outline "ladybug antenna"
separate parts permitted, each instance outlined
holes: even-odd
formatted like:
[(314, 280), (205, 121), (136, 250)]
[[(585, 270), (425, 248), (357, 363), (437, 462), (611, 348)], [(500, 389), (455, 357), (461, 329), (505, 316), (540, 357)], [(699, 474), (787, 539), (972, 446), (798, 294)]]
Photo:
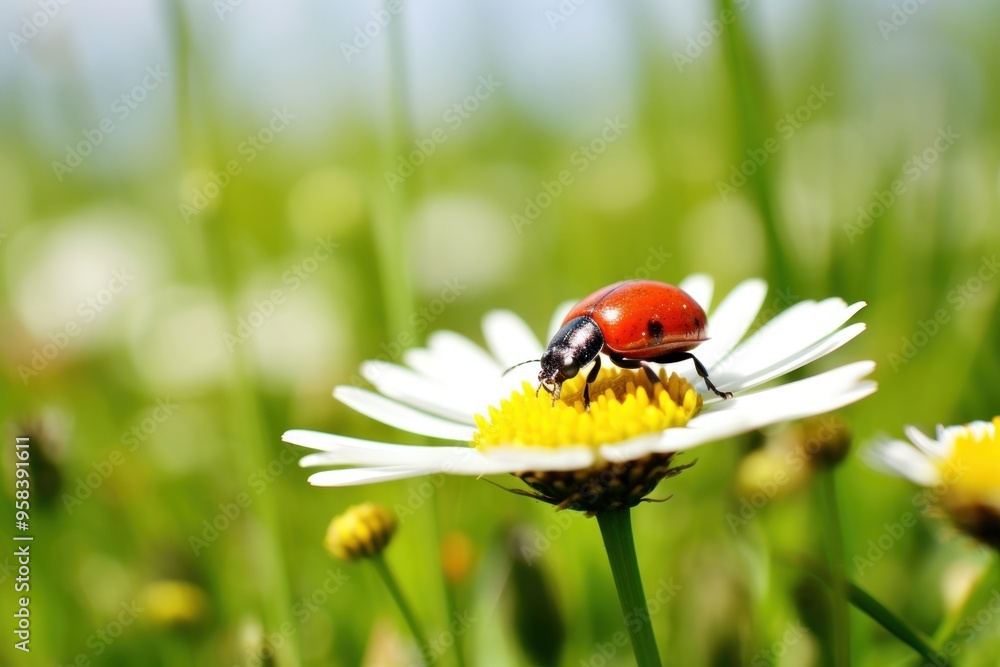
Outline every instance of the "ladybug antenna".
[(536, 359), (534, 360), (530, 360), (518, 363), (511, 367), (507, 369), (503, 372), (501, 377), (505, 376), (511, 371), (518, 367), (531, 363), (541, 362), (541, 359)]

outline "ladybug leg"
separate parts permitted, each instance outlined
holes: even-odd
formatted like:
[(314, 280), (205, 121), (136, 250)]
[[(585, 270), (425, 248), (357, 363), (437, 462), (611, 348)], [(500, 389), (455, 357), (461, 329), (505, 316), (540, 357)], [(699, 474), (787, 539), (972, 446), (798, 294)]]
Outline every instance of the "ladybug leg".
[(690, 352), (674, 352), (652, 360), (658, 363), (666, 364), (689, 360), (693, 361), (696, 371), (701, 378), (705, 381), (707, 388), (723, 399), (728, 399), (733, 397), (732, 392), (725, 392), (718, 389), (710, 379), (708, 372), (704, 365)]
[[(611, 357), (613, 362), (619, 367), (627, 369), (635, 369), (642, 368), (650, 382), (654, 387), (657, 383), (661, 383), (661, 380), (656, 372), (647, 362), (640, 360), (636, 360), (626, 359), (619, 355), (612, 354)], [(667, 388), (666, 383), (663, 383), (664, 388)]]
[(595, 359), (592, 367), (587, 377), (583, 394), (585, 410), (589, 411), (591, 399), (590, 398), (590, 384), (594, 382), (597, 378), (601, 369), (601, 359), (599, 354)]

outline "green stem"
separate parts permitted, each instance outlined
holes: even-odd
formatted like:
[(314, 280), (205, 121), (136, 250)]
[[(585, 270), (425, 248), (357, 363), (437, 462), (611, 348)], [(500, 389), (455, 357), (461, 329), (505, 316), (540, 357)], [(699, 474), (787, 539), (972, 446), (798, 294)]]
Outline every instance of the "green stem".
[[(409, 330), (408, 318), (412, 311), (412, 289), (406, 252), (408, 241), (405, 219), (409, 212), (413, 188), (411, 180), (415, 175), (390, 185), (381, 174), (373, 186), (371, 197), (373, 206), (372, 228), (384, 296), (386, 323), (393, 338)], [(406, 154), (412, 135), (408, 114), (405, 50), (403, 35), (404, 14), (398, 14), (387, 28), (389, 56), (387, 75), (389, 91), (389, 120), (383, 142), (383, 173), (395, 173), (397, 156)]]
[[(437, 547), (438, 562), (442, 565), (442, 582), (449, 621), (459, 618), (457, 586), (451, 582), (444, 572), (443, 564), (441, 560), (444, 555), (442, 549), (444, 543), (443, 538), (441, 511), (441, 503), (439, 499), (440, 494), (433, 494), (432, 501), (434, 510), (433, 514), (435, 543)], [(454, 633), (454, 648), (457, 667), (466, 667), (463, 633)]]
[(645, 621), (640, 623), (625, 622), (631, 640), (638, 667), (660, 667), (661, 663), (657, 648), (639, 571), (635, 549), (629, 507), (597, 513), (597, 518), (611, 567), (623, 614), (627, 620), (637, 618)]
[(820, 503), (823, 514), (823, 530), (827, 563), (831, 574), (832, 594), (832, 620), (833, 664), (839, 667), (844, 667), (850, 664), (850, 623), (846, 576), (844, 570), (844, 552), (843, 537), (834, 472), (831, 468), (820, 473)]
[(851, 604), (874, 620), (889, 632), (908, 645), (933, 664), (941, 667), (945, 667), (949, 664), (947, 658), (937, 651), (931, 641), (925, 634), (909, 625), (865, 591), (855, 584), (848, 582), (848, 593)]
[(988, 602), (982, 598), (995, 586), (1000, 575), (1000, 559), (994, 557), (991, 564), (986, 567), (975, 586), (966, 599), (963, 604), (959, 605), (944, 619), (933, 637), (934, 646), (944, 647), (951, 640), (960, 622), (974, 613)]
[[(947, 667), (949, 661), (936, 650), (933, 641), (920, 631), (912, 627), (855, 583), (845, 579), (845, 587), (848, 601), (857, 609), (879, 624), (888, 632), (912, 648), (931, 663), (940, 667)], [(806, 559), (786, 554), (783, 558), (803, 569), (823, 584), (832, 589), (831, 574), (822, 564)]]
[[(743, 149), (740, 153), (740, 162), (748, 151), (761, 149), (771, 136), (765, 136), (763, 123), (761, 118), (763, 105), (760, 100), (765, 97), (763, 79), (758, 70), (755, 54), (744, 29), (743, 10), (737, 8), (733, 0), (715, 0), (717, 13), (735, 16), (733, 21), (723, 29), (723, 48), (735, 100), (737, 127)], [(765, 233), (765, 237), (777, 284), (789, 288), (793, 286), (793, 269), (779, 223), (771, 174), (774, 160), (769, 160), (760, 166), (756, 174), (748, 178), (748, 184), (759, 209)]]
[(383, 554), (379, 554), (370, 559), (374, 567), (382, 579), (386, 587), (389, 591), (422, 652), (430, 646), (420, 623), (406, 600), (393, 575)]

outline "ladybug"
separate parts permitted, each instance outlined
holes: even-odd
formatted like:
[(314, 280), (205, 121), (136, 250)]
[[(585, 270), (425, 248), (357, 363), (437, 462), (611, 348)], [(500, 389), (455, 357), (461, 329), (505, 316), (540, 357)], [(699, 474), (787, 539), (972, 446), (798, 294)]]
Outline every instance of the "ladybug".
[(553, 394), (553, 402), (560, 397), (562, 382), (576, 376), (583, 367), (593, 362), (584, 391), (584, 405), (589, 409), (590, 400), (589, 385), (597, 379), (600, 369), (602, 351), (618, 367), (626, 369), (642, 368), (652, 383), (659, 383), (659, 376), (648, 363), (665, 364), (692, 360), (698, 375), (704, 379), (708, 388), (723, 399), (731, 398), (733, 393), (720, 391), (711, 381), (707, 369), (690, 351), (706, 340), (707, 315), (694, 298), (676, 286), (649, 280), (635, 280), (616, 283), (595, 292), (573, 307), (541, 356), (540, 387)]

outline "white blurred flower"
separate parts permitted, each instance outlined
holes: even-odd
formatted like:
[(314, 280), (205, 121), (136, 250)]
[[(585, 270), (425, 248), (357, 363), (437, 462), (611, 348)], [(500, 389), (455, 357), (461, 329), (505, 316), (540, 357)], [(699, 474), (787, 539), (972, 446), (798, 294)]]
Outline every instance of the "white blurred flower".
[(914, 427), (906, 427), (904, 431), (911, 442), (888, 440), (878, 443), (868, 451), (872, 467), (907, 479), (919, 485), (934, 489), (930, 492), (961, 529), (995, 548), (1000, 548), (1000, 417), (996, 417), (990, 422), (977, 421), (963, 426), (937, 426), (937, 439), (932, 439)]

